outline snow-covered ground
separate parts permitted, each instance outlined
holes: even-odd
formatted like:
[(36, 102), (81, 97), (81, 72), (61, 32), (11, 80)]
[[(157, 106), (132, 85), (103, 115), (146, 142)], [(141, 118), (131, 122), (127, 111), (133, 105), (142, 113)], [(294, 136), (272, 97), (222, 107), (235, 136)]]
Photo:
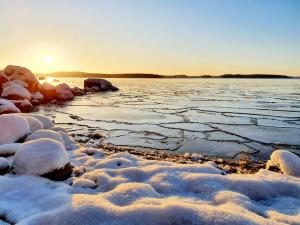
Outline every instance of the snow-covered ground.
[[(246, 175), (236, 174), (226, 174), (211, 163), (201, 164), (181, 164), (169, 162), (142, 159), (128, 153), (117, 153), (109, 155), (103, 150), (77, 144), (67, 135), (65, 130), (57, 127), (47, 117), (25, 114), (16, 114), (8, 116), (0, 116), (0, 144), (0, 155), (11, 155), (6, 159), (0, 158), (0, 169), (8, 164), (12, 167), (12, 172), (0, 177), (0, 224), (5, 224), (4, 219), (8, 224), (27, 225), (59, 225), (140, 224), (158, 225), (207, 224), (300, 224), (300, 184), (299, 171), (300, 159), (295, 155), (286, 151), (275, 151), (268, 163), (268, 167), (278, 167), (282, 173), (277, 173), (264, 169), (255, 174)], [(52, 181), (46, 178), (35, 176), (61, 169), (69, 162), (74, 166), (72, 176), (64, 181)], [(16, 126), (13, 121), (21, 126), (17, 135), (10, 137), (2, 134), (14, 130)], [(14, 144), (21, 136), (25, 144)], [(47, 129), (35, 131), (41, 126)], [(38, 125), (32, 118), (40, 122)]]

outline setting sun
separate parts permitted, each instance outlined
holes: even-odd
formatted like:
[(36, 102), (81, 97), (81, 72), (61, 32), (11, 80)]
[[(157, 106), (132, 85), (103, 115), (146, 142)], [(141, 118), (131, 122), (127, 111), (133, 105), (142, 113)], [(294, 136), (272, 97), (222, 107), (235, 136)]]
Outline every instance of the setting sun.
[(53, 56), (49, 55), (44, 55), (43, 57), (43, 61), (47, 63), (52, 63), (54, 60)]
[(51, 83), (55, 82), (54, 81), (54, 78), (52, 77), (47, 77), (46, 80), (46, 82)]

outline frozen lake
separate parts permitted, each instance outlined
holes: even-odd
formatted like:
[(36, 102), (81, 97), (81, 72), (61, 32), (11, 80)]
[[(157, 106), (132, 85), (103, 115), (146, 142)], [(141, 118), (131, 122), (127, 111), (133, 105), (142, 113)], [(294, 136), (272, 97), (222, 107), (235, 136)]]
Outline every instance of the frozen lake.
[[(300, 154), (300, 79), (291, 80), (286, 79), (154, 79), (108, 79), (121, 90), (117, 92), (99, 93), (79, 97), (63, 106), (52, 105), (40, 111), (55, 118), (56, 122), (84, 141), (88, 139), (88, 135), (98, 130), (104, 137), (98, 140), (89, 140), (100, 145), (107, 145), (126, 146), (145, 149), (153, 149), (186, 152), (198, 152), (205, 155), (237, 158), (247, 156), (262, 159), (267, 158), (274, 149), (287, 149)], [(72, 86), (83, 86), (83, 78), (59, 78), (60, 82), (65, 82)]]

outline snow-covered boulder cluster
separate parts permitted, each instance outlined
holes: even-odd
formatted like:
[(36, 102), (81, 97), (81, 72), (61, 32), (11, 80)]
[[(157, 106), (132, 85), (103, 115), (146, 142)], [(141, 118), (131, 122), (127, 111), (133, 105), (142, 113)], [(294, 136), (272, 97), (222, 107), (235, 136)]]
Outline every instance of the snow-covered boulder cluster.
[[(19, 175), (34, 175), (47, 177), (56, 180), (62, 180), (68, 178), (72, 172), (72, 167), (70, 164), (67, 150), (79, 148), (79, 145), (67, 135), (64, 131), (57, 128), (51, 120), (43, 115), (33, 114), (27, 114), (18, 113), (12, 114), (0, 115), (0, 157), (9, 157), (10, 167), (12, 173)], [(60, 130), (59, 132), (54, 130)]]
[(84, 90), (77, 87), (73, 88), (70, 87), (66, 84), (60, 84), (56, 86), (46, 82), (42, 84), (37, 79), (29, 69), (23, 67), (10, 65), (0, 72), (0, 114), (12, 113), (19, 112), (29, 112), (33, 110), (34, 106), (54, 100), (63, 101), (73, 100), (75, 96), (84, 94)]

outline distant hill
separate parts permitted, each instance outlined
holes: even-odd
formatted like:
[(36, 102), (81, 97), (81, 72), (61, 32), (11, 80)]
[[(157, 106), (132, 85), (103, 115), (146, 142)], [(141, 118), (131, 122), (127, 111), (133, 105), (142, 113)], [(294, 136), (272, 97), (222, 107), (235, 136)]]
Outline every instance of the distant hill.
[(192, 76), (184, 75), (161, 75), (157, 74), (137, 73), (133, 73), (111, 74), (96, 73), (74, 72), (53, 72), (55, 73), (43, 74), (37, 74), (37, 76), (42, 77), (48, 76), (55, 77), (77, 77), (86, 78), (90, 77), (101, 78), (240, 78), (250, 78), (273, 79), (277, 79), (296, 78), (289, 76), (285, 75), (263, 74), (226, 74), (217, 76), (207, 75)]

